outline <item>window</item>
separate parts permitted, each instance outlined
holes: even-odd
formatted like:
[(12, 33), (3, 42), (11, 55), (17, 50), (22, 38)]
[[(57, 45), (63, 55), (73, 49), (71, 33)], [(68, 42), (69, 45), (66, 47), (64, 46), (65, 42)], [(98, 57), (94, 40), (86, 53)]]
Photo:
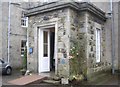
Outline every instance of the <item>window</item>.
[(49, 32), (45, 31), (43, 33), (43, 44), (44, 52), (43, 56), (46, 57), (48, 57), (48, 33)]
[(96, 62), (99, 63), (100, 61), (100, 55), (101, 53), (100, 52), (101, 50), (100, 45), (101, 47), (100, 34), (100, 29), (96, 29)]
[(25, 56), (24, 55), (26, 44), (26, 40), (22, 40), (21, 43), (21, 57)]
[(22, 17), (21, 19), (21, 23), (22, 27), (28, 27), (28, 17)]

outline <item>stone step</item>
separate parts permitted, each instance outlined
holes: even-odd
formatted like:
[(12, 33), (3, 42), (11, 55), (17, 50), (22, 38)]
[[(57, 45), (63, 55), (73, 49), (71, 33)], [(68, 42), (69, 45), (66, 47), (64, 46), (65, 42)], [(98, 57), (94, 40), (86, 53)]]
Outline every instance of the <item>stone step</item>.
[(53, 84), (59, 84), (61, 82), (59, 81), (52, 80), (48, 79), (50, 80), (43, 80), (43, 82)]

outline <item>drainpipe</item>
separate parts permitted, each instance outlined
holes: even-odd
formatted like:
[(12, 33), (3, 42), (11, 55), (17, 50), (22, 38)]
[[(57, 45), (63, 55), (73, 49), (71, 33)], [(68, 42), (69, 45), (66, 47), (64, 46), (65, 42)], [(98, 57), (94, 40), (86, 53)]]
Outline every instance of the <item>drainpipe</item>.
[(11, 11), (10, 7), (11, 9), (10, 3), (11, 5), (11, 0), (9, 0), (8, 4), (9, 2), (9, 7), (8, 20), (8, 44), (7, 49), (8, 47), (8, 51), (7, 58), (8, 56), (7, 61), (9, 64), (10, 56), (10, 23), (11, 25), (10, 21), (11, 23), (10, 15)]
[(114, 61), (115, 59), (115, 43), (114, 30), (114, 17), (113, 6), (113, 2), (114, 1), (110, 0), (110, 7), (111, 15), (111, 19), (112, 25), (111, 23), (112, 36), (112, 74), (116, 74), (115, 73)]

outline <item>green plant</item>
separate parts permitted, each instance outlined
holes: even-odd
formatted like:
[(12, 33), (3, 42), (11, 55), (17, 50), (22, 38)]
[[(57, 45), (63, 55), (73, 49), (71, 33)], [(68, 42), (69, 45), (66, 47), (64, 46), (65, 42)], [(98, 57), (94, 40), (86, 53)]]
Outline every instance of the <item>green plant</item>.
[(80, 65), (81, 67), (80, 62), (80, 47), (77, 41), (76, 39), (76, 41), (72, 41), (73, 45), (72, 46), (74, 47), (71, 47), (69, 55), (70, 55), (70, 59), (71, 69), (73, 69), (72, 72), (72, 74), (76, 74), (74, 75), (80, 74), (81, 69), (79, 68), (81, 68)]
[(77, 38), (71, 38), (71, 45), (69, 54), (70, 62), (70, 78), (78, 80), (82, 80), (84, 76), (85, 78), (87, 71), (86, 62), (86, 58), (85, 60), (86, 56), (85, 51), (85, 46), (86, 42), (85, 39), (81, 39), (81, 37), (84, 37), (80, 35), (79, 34)]
[(27, 47), (25, 47), (24, 55), (23, 60), (23, 69), (27, 69)]

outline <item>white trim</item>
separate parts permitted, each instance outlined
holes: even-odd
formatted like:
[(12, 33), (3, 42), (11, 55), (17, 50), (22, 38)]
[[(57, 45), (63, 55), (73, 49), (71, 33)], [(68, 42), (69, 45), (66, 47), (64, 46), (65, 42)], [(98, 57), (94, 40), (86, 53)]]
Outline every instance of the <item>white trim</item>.
[(41, 62), (40, 58), (42, 56), (39, 54), (42, 54), (42, 50), (41, 52), (40, 49), (44, 49), (43, 48), (40, 42), (40, 36), (42, 39), (41, 35), (42, 37), (41, 32), (41, 30), (39, 28), (39, 31), (38, 38), (39, 36), (38, 40), (39, 38), (38, 44), (39, 42), (38, 47), (39, 45), (38, 50), (38, 72), (41, 73), (40, 68), (41, 70), (41, 66), (39, 62), (40, 60)]
[(97, 29), (101, 30), (101, 25), (97, 23), (95, 23), (95, 28), (99, 28)]
[[(55, 74), (57, 74), (57, 66), (58, 68), (57, 63), (58, 63), (57, 60), (57, 37), (58, 27), (57, 20), (56, 22), (45, 24), (39, 25), (38, 24), (36, 28), (39, 29), (38, 39), (40, 39), (39, 33), (40, 35), (40, 29), (42, 29), (54, 27), (55, 29), (55, 47), (54, 45), (55, 49), (54, 53), (55, 61)], [(38, 59), (40, 62), (39, 58), (41, 53), (38, 51)], [(39, 43), (38, 45), (39, 47), (37, 48), (40, 48), (38, 49), (43, 48), (39, 46), (40, 45), (40, 41), (37, 42)], [(39, 69), (40, 66), (38, 61), (38, 71), (40, 74)]]
[(24, 20), (25, 24), (26, 25), (22, 25), (22, 21), (21, 24), (21, 26), (24, 27), (28, 27), (28, 17), (24, 17), (20, 19), (22, 20), (20, 21)]
[(57, 45), (58, 41), (58, 37), (57, 39), (58, 31), (58, 25), (56, 21), (55, 26), (55, 49), (54, 53), (55, 57), (54, 55), (55, 59), (55, 74), (57, 74), (58, 64), (57, 52), (58, 46), (57, 47), (58, 43)]
[(100, 29), (96, 28), (96, 63), (99, 63), (101, 60), (101, 39), (100, 41), (101, 36), (100, 33)]
[(44, 29), (44, 28), (48, 28), (55, 27), (55, 24), (57, 23), (49, 23), (47, 24), (37, 25), (37, 27)]

